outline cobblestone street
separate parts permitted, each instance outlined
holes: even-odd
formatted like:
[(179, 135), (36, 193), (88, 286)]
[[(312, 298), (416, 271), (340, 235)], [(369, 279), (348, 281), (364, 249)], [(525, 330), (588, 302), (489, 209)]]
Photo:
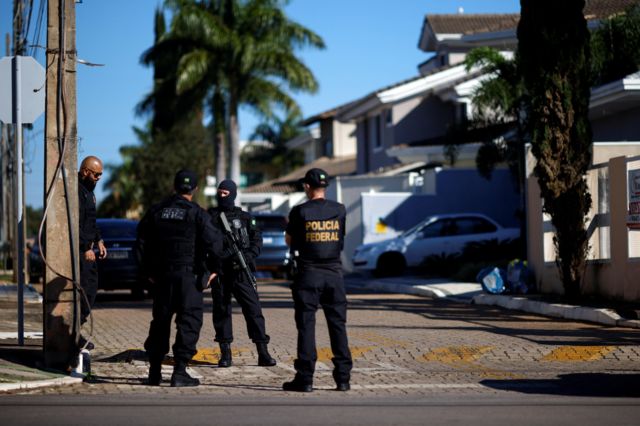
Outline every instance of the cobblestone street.
[[(640, 396), (640, 389), (631, 385), (640, 379), (640, 334), (637, 330), (558, 320), (496, 308), (398, 294), (373, 294), (355, 289), (349, 296), (348, 328), (354, 363), (351, 397), (412, 396), (447, 394), (493, 395), (513, 392), (595, 396)], [(167, 386), (172, 367), (170, 357), (166, 358), (163, 374), (165, 381), (161, 388), (145, 386), (148, 365), (142, 348), (151, 317), (151, 300), (133, 301), (124, 293), (100, 293), (94, 313), (94, 338), (96, 349), (92, 352), (92, 379), (78, 385), (21, 391), (30, 394), (187, 394), (267, 397), (282, 395), (281, 383), (293, 378), (296, 336), (290, 292), (286, 282), (260, 282), (259, 288), (271, 341), (270, 350), (279, 365), (271, 368), (258, 367), (255, 346), (249, 341), (239, 307), (234, 307), (233, 367), (224, 369), (217, 368), (218, 350), (212, 327), (210, 296), (206, 294), (205, 319), (197, 354), (189, 370), (203, 382), (201, 387), (176, 389)], [(345, 394), (328, 391), (335, 386), (331, 376), (331, 352), (323, 314), (319, 311), (317, 324), (318, 362), (314, 387), (318, 390), (310, 395), (290, 395), (299, 399), (320, 395), (324, 398), (343, 398)]]

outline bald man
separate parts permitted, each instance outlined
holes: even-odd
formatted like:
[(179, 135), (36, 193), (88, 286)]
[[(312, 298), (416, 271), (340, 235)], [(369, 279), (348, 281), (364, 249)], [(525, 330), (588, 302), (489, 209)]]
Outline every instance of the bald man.
[[(78, 173), (79, 215), (80, 275), (80, 283), (86, 297), (81, 297), (81, 324), (85, 323), (95, 301), (98, 288), (98, 279), (96, 257), (101, 259), (107, 257), (107, 251), (101, 237), (100, 232), (96, 224), (96, 200), (94, 190), (103, 173), (103, 165), (101, 160), (94, 156), (88, 156), (81, 162), (80, 169)], [(95, 346), (80, 335), (80, 347), (90, 350)], [(93, 250), (97, 248), (97, 256)]]

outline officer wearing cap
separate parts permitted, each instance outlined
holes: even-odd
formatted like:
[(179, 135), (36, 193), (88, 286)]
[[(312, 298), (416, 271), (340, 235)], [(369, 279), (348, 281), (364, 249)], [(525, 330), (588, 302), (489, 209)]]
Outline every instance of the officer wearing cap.
[(218, 269), (217, 261), (222, 252), (222, 237), (211, 224), (208, 213), (192, 200), (197, 187), (197, 175), (189, 170), (180, 170), (176, 175), (174, 181), (175, 194), (150, 208), (137, 227), (137, 245), (143, 274), (153, 287), (153, 308), (149, 334), (144, 346), (149, 357), (150, 365), (148, 380), (149, 385), (159, 386), (161, 382), (161, 363), (169, 349), (171, 321), (175, 313), (177, 330), (175, 342), (172, 348), (175, 363), (171, 381), (172, 387), (198, 386), (199, 380), (190, 376), (186, 370), (187, 364), (195, 354), (203, 317), (203, 302), (202, 291), (215, 277), (216, 273), (208, 273)]
[(352, 367), (352, 359), (348, 344), (346, 329), (347, 300), (344, 286), (340, 256), (344, 243), (346, 212), (344, 204), (325, 199), (325, 189), (328, 185), (329, 177), (324, 170), (315, 168), (309, 170), (301, 181), (304, 190), (309, 200), (291, 209), (286, 234), (286, 240), (292, 251), (298, 267), (292, 286), (296, 326), (298, 331), (297, 358), (294, 362), (296, 374), (293, 380), (283, 384), (284, 391), (312, 392), (313, 388), (313, 378), (317, 356), (315, 341), (315, 318), (318, 307), (322, 306), (328, 326), (334, 364), (333, 375), (338, 392), (350, 390), (350, 374)]
[[(241, 270), (240, 266), (229, 244), (229, 240), (225, 238), (224, 253), (221, 261), (222, 267), (219, 279), (212, 285), (213, 315), (213, 323), (215, 331), (215, 340), (219, 343), (221, 355), (218, 363), (218, 367), (231, 367), (232, 361), (231, 344), (233, 340), (232, 321), (232, 295), (240, 305), (245, 319), (248, 335), (256, 345), (258, 354), (258, 365), (268, 367), (276, 365), (276, 360), (272, 358), (268, 351), (269, 335), (266, 334), (265, 323), (257, 291), (249, 280), (245, 272)], [(237, 196), (237, 186), (233, 180), (223, 180), (218, 187), (216, 196), (217, 206), (208, 210), (213, 224), (220, 232), (225, 232), (220, 216), (224, 213), (249, 267), (255, 273), (255, 264), (254, 260), (260, 253), (262, 246), (262, 237), (255, 220), (250, 214), (235, 206), (235, 200)]]

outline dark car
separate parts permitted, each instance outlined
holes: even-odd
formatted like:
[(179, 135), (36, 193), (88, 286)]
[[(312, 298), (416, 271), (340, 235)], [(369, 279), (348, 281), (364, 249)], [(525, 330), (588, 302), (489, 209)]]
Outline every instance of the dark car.
[(43, 277), (44, 267), (44, 262), (40, 254), (40, 249), (38, 243), (28, 246), (27, 266), (28, 274), (28, 279), (29, 283), (39, 283)]
[(138, 266), (135, 250), (136, 232), (138, 221), (125, 219), (97, 219), (97, 224), (100, 230), (102, 238), (107, 249), (107, 258), (98, 261), (99, 289), (105, 290), (130, 289), (134, 297), (143, 298), (145, 289), (139, 279)]
[(256, 264), (258, 271), (268, 271), (272, 273), (274, 277), (283, 277), (290, 278), (290, 253), (285, 241), (285, 234), (287, 223), (287, 219), (284, 215), (272, 213), (260, 213), (252, 212), (256, 221), (258, 227), (262, 233), (263, 245), (261, 254), (256, 260)]

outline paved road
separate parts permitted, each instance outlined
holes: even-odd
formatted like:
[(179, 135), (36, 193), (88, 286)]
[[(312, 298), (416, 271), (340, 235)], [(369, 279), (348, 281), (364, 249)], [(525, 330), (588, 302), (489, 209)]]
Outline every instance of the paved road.
[[(320, 313), (317, 329), (319, 360), (314, 394), (283, 393), (280, 384), (292, 377), (296, 337), (290, 293), (285, 282), (272, 282), (259, 285), (271, 340), (270, 350), (279, 363), (275, 368), (258, 368), (256, 349), (248, 339), (240, 310), (235, 310), (234, 367), (220, 370), (216, 366), (218, 351), (213, 336), (208, 295), (205, 322), (192, 372), (201, 378), (203, 387), (175, 390), (166, 383), (160, 389), (144, 386), (148, 366), (141, 350), (151, 317), (149, 301), (132, 301), (127, 294), (101, 294), (94, 312), (95, 349), (92, 361), (93, 378), (90, 382), (71, 386), (35, 390), (0, 398), (0, 419), (21, 420), (28, 425), (31, 413), (57, 412), (65, 420), (64, 407), (73, 406), (78, 416), (102, 413), (93, 419), (136, 418), (135, 423), (144, 424), (149, 418), (162, 425), (189, 412), (194, 424), (219, 421), (221, 413), (237, 413), (238, 417), (224, 415), (223, 424), (251, 424), (257, 415), (262, 424), (327, 424), (417, 424), (471, 421), (475, 424), (629, 424), (640, 424), (640, 331), (559, 320), (500, 309), (404, 295), (370, 293), (357, 286), (351, 287), (348, 327), (355, 364), (351, 393), (333, 392), (328, 334)], [(165, 381), (171, 374), (170, 358), (163, 369)]]

